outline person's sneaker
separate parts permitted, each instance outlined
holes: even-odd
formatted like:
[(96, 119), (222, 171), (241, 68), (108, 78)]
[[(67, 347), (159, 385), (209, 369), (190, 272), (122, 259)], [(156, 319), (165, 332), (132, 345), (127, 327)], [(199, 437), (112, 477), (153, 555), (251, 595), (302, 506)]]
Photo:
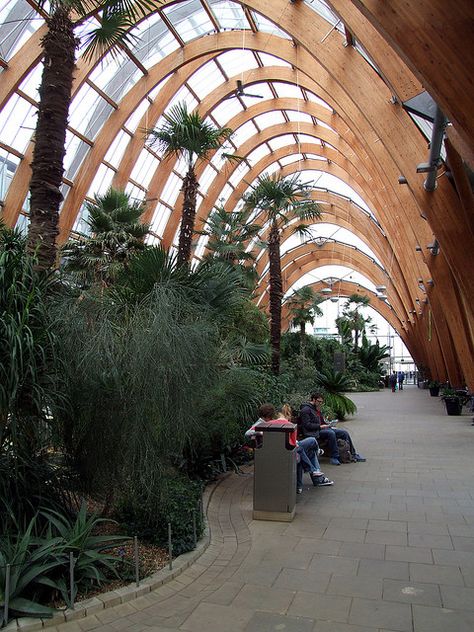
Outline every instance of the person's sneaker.
[(365, 458), (360, 455), (356, 453), (356, 454), (353, 455), (353, 460), (356, 462), (366, 462), (366, 458)]
[[(318, 456), (320, 456), (324, 455), (324, 450), (320, 448), (318, 448)], [(474, 424), (474, 419), (473, 421), (473, 426)]]
[(303, 490), (303, 488), (299, 487), (298, 487), (296, 491), (297, 494), (302, 494)]
[(341, 465), (341, 463), (338, 458), (331, 458), (330, 461), (331, 464), (334, 465)]
[(314, 477), (313, 480), (313, 485), (317, 487), (322, 486), (331, 486), (335, 483), (323, 475), (319, 476), (321, 477)]

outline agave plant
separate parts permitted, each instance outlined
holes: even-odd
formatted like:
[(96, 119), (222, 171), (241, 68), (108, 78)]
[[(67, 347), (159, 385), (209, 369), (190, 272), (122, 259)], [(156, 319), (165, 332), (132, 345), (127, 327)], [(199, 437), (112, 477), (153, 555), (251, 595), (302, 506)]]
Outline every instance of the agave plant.
[(87, 515), (87, 504), (83, 501), (80, 509), (73, 520), (66, 515), (52, 510), (42, 513), (50, 522), (47, 536), (48, 540), (58, 543), (56, 554), (62, 568), (62, 574), (57, 577), (42, 577), (38, 582), (60, 592), (65, 602), (70, 606), (70, 592), (66, 569), (69, 565), (69, 557), (72, 552), (75, 561), (74, 566), (74, 576), (73, 599), (76, 595), (79, 588), (87, 589), (94, 585), (100, 585), (106, 580), (106, 571), (117, 576), (116, 565), (121, 559), (104, 551), (110, 548), (128, 541), (130, 537), (118, 535), (99, 535), (95, 533), (99, 524), (113, 521), (99, 517), (95, 514)]
[[(4, 536), (0, 543), (0, 609), (5, 613), (6, 593), (5, 594), (6, 584), (7, 564), (10, 572), (8, 597), (9, 609), (9, 617), (21, 616), (38, 617), (51, 617), (54, 611), (52, 608), (40, 604), (36, 600), (40, 584), (52, 570), (61, 566), (62, 560), (54, 552), (60, 540), (59, 538), (53, 538), (47, 541), (33, 538), (32, 533), (36, 521), (33, 517), (24, 534), (17, 537)], [(4, 623), (8, 623), (4, 617)]]

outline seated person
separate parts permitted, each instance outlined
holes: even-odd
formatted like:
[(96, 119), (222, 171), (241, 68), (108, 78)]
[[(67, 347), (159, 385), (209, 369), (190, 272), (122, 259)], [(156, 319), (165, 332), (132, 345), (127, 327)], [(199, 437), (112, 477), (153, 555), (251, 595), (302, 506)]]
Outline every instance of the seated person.
[[(309, 437), (300, 441), (297, 440), (297, 433), (296, 428), (289, 436), (289, 444), (295, 446), (298, 458), (297, 477), (297, 493), (301, 493), (303, 488), (302, 477), (303, 471), (309, 471), (314, 486), (324, 486), (333, 485), (333, 482), (326, 478), (322, 472), (316, 455), (318, 450), (318, 445), (315, 437)], [(275, 409), (272, 404), (263, 404), (259, 409), (259, 418), (256, 423), (245, 433), (247, 439), (252, 438), (256, 439), (263, 434), (256, 429), (256, 424), (263, 421), (278, 424), (289, 420), (282, 414), (278, 417)]]
[(324, 400), (321, 393), (315, 392), (310, 395), (310, 401), (301, 405), (300, 411), (301, 425), (301, 432), (304, 437), (311, 437), (320, 438), (328, 442), (330, 457), (330, 463), (334, 465), (341, 465), (337, 443), (338, 438), (348, 441), (353, 461), (365, 463), (366, 459), (356, 452), (355, 448), (349, 433), (345, 430), (338, 428), (331, 427), (324, 419), (321, 409)]

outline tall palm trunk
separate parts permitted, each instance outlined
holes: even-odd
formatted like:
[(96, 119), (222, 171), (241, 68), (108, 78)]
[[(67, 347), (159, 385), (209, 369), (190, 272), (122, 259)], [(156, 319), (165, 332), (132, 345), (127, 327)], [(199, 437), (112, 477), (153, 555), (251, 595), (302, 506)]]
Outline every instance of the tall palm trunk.
[(75, 50), (77, 43), (74, 33), (74, 26), (66, 9), (59, 6), (47, 20), (48, 30), (42, 41), (44, 53), (44, 66), (39, 90), (40, 102), (35, 137), (35, 144), (32, 165), (32, 175), (30, 183), (30, 225), (27, 246), (28, 251), (37, 253), (39, 270), (47, 270), (55, 265), (56, 257), (56, 238), (58, 233), (59, 209), (62, 198), (61, 190), (67, 122), (75, 62)]
[(272, 373), (279, 376), (280, 368), (280, 352), (281, 330), (281, 304), (283, 295), (280, 253), (280, 236), (276, 222), (273, 221), (270, 229), (268, 245), (269, 249), (269, 282), (270, 304), (270, 339), (272, 351), (271, 364)]
[(199, 185), (192, 165), (191, 164), (184, 179), (182, 188), (184, 196), (181, 225), (178, 248), (177, 265), (180, 266), (188, 264), (191, 259), (192, 237), (193, 239), (196, 210), (197, 191)]

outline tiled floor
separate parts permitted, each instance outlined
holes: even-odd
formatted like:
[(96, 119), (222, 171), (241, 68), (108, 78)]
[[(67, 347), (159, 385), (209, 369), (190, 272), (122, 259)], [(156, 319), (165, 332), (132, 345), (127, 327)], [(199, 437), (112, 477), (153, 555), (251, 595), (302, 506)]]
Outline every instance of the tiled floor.
[(441, 403), (427, 392), (410, 386), (400, 393), (383, 392), (354, 395), (359, 411), (355, 419), (343, 425), (351, 432), (358, 450), (367, 456), (367, 462), (333, 467), (322, 460), (323, 470), (336, 481), (334, 487), (317, 489), (308, 486), (298, 498), (297, 515), (292, 523), (253, 521), (251, 517), (252, 495), (252, 473), (226, 478), (215, 490), (210, 507), (211, 544), (202, 557), (173, 582), (134, 601), (58, 627), (58, 631), (74, 632), (82, 630), (146, 632), (369, 632), (471, 632), (474, 628), (474, 428), (467, 413), (460, 417), (447, 417)]

